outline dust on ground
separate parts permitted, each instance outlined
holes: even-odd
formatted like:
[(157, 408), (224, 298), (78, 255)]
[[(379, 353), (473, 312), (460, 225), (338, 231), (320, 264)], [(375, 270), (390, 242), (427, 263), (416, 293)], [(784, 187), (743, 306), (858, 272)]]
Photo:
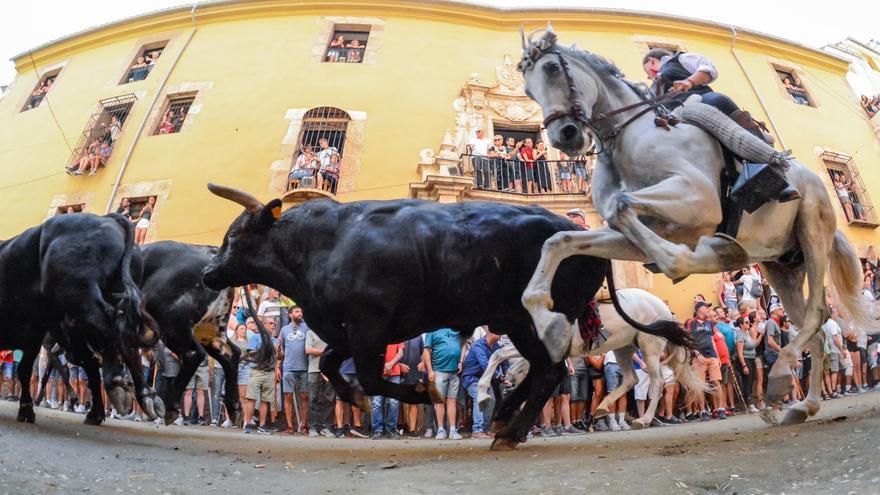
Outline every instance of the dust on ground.
[(584, 493), (661, 494), (856, 493), (880, 493), (880, 415), (877, 408), (880, 392), (823, 402), (820, 413), (804, 425), (784, 427), (766, 425), (757, 415), (740, 415), (728, 419), (626, 432), (532, 439), (514, 452), (491, 453), (488, 441), (384, 440), (313, 438), (283, 435), (263, 436), (210, 427), (169, 427), (109, 419), (101, 428), (82, 425), (83, 416), (39, 408), (35, 425), (16, 423), (17, 403), (0, 402), (0, 494), (85, 493), (183, 494), (188, 493), (319, 493), (396, 494), (478, 493), (571, 494)]

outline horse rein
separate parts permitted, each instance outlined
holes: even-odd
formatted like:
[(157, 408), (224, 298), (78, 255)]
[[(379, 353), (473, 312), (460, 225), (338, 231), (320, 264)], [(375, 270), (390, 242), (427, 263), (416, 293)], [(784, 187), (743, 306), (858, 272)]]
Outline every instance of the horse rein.
[[(558, 57), (569, 91), (570, 106), (568, 111), (561, 110), (553, 112), (544, 119), (542, 124), (544, 128), (554, 121), (566, 117), (572, 117), (589, 128), (602, 145), (598, 151), (589, 152), (588, 155), (600, 154), (605, 148), (604, 142), (612, 140), (618, 136), (627, 126), (650, 111), (654, 111), (658, 114), (654, 124), (668, 130), (677, 123), (677, 119), (668, 113), (659, 103), (666, 100), (674, 98), (685, 92), (676, 90), (650, 98), (644, 99), (640, 102), (622, 107), (605, 113), (601, 113), (591, 118), (587, 118), (584, 111), (579, 102), (579, 93), (570, 74), (568, 63), (560, 52), (554, 49), (541, 50), (545, 54), (553, 54)], [(643, 106), (647, 107), (621, 124), (616, 126), (607, 134), (603, 134), (596, 128), (597, 124), (625, 112), (638, 108)], [(645, 98), (639, 94), (639, 98)]]

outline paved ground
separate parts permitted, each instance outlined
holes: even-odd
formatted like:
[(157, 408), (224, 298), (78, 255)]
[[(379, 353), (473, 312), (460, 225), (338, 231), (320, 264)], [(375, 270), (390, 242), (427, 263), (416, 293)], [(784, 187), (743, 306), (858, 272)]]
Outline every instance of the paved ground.
[(768, 427), (755, 415), (650, 430), (531, 440), (515, 452), (488, 452), (488, 441), (451, 441), (417, 440), (385, 441), (249, 435), (208, 427), (166, 427), (112, 420), (98, 428), (80, 424), (84, 416), (39, 409), (36, 426), (15, 423), (16, 403), (0, 402), (0, 494), (73, 493), (266, 493), (449, 494), (653, 493), (734, 494), (771, 493), (861, 494), (880, 493), (880, 416), (877, 409), (880, 393), (869, 393), (826, 402), (816, 419), (796, 427)]

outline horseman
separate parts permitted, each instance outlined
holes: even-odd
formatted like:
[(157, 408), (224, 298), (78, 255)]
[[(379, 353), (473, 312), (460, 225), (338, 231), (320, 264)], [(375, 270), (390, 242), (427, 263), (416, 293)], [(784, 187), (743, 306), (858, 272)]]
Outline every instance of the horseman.
[[(674, 54), (668, 50), (661, 48), (653, 48), (643, 57), (643, 67), (649, 78), (653, 80), (652, 89), (657, 96), (676, 90), (682, 93), (672, 98), (664, 105), (669, 109), (679, 106), (692, 94), (701, 94), (702, 102), (718, 109), (755, 136), (772, 145), (748, 111), (741, 110), (731, 98), (724, 94), (714, 91), (708, 84), (716, 80), (718, 76), (718, 71), (712, 62), (706, 57), (696, 53), (680, 52)], [(774, 198), (782, 203), (800, 198), (799, 190), (789, 185)]]

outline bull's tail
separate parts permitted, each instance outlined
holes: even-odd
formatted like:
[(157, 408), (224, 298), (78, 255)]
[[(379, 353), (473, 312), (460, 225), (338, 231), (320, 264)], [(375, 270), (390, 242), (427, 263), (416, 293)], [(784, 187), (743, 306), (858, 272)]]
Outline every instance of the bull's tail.
[(640, 331), (663, 338), (675, 345), (689, 349), (693, 349), (694, 345), (690, 336), (678, 322), (671, 320), (666, 320), (660, 319), (648, 324), (643, 324), (634, 320), (624, 311), (619, 302), (617, 293), (614, 284), (612, 264), (609, 261), (607, 269), (606, 276), (612, 303), (616, 311), (627, 324)]
[(861, 293), (862, 271), (859, 259), (852, 246), (841, 231), (837, 230), (832, 245), (832, 252), (829, 258), (829, 272), (832, 285), (834, 300), (843, 308), (847, 318), (852, 320), (858, 328), (863, 328), (869, 333), (880, 333), (880, 323), (872, 312), (871, 303), (866, 300)]
[(110, 214), (106, 217), (110, 217), (122, 227), (125, 239), (120, 271), (120, 277), (122, 288), (122, 293), (118, 295), (117, 310), (117, 324), (120, 334), (134, 329), (138, 345), (145, 347), (152, 347), (157, 343), (159, 335), (155, 330), (158, 326), (145, 309), (145, 303), (142, 299), (140, 289), (132, 274), (132, 260), (137, 247), (134, 242), (135, 234), (135, 228), (129, 220), (119, 214)]

